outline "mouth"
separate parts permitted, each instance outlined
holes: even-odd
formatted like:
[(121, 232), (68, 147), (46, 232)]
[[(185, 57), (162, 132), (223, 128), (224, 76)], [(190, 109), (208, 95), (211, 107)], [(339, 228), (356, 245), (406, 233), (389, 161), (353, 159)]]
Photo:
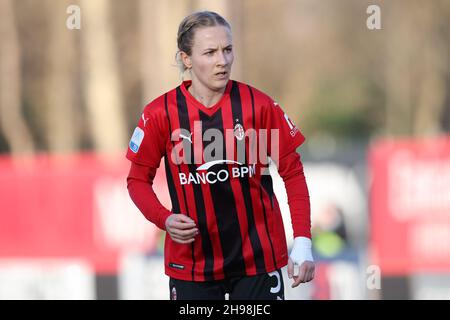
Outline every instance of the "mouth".
[(228, 72), (224, 71), (216, 73), (215, 74), (216, 76), (221, 77), (226, 77), (228, 74)]

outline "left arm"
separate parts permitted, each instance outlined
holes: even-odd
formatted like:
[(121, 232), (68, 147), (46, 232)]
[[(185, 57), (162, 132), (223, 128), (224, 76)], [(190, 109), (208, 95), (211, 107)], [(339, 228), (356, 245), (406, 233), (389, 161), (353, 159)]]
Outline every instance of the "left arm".
[[(314, 278), (314, 265), (311, 250), (310, 209), (309, 195), (303, 170), (303, 166), (300, 160), (300, 155), (295, 151), (305, 140), (304, 136), (278, 104), (268, 97), (267, 103), (263, 105), (262, 127), (267, 128), (269, 133), (268, 145), (268, 155), (276, 162), (280, 176), (283, 178), (286, 188), (292, 221), (294, 236), (294, 245), (289, 258), (288, 265), (288, 272), (289, 278), (294, 278), (293, 288), (302, 283), (310, 281)], [(272, 135), (272, 129), (277, 129), (278, 137)], [(299, 273), (294, 272), (294, 266), (300, 266)]]
[[(285, 184), (291, 216), (294, 235), (294, 245), (289, 258), (288, 265), (288, 277), (295, 279), (291, 287), (296, 287), (301, 283), (310, 282), (314, 277), (314, 272), (315, 268), (311, 251), (310, 210), (310, 200), (302, 163), (299, 155), (295, 150), (280, 159), (278, 165), (278, 171)], [(294, 266), (300, 266), (298, 273), (294, 271)]]

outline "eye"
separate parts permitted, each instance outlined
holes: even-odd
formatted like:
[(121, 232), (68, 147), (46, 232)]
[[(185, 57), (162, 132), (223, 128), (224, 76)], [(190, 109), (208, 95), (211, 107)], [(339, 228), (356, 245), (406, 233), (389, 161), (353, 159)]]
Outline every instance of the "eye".
[(206, 52), (205, 55), (212, 56), (214, 52), (212, 51), (208, 51), (210, 52)]
[(228, 53), (231, 53), (232, 52), (232, 48), (227, 48), (224, 50)]

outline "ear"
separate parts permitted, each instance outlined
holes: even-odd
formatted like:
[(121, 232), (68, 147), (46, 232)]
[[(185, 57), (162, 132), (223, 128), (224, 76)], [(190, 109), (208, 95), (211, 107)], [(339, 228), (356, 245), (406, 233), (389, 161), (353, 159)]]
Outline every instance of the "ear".
[(189, 69), (193, 68), (192, 67), (192, 62), (190, 56), (186, 53), (182, 51), (180, 52), (181, 60), (186, 68)]

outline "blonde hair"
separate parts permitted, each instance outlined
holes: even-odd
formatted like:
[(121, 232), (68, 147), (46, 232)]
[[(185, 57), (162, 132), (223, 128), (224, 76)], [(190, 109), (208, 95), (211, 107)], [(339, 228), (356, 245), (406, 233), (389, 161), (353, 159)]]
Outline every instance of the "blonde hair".
[(221, 16), (215, 12), (207, 11), (199, 11), (201, 12), (196, 12), (184, 18), (180, 24), (178, 29), (177, 40), (178, 50), (176, 54), (175, 59), (179, 69), (180, 73), (181, 79), (183, 79), (183, 74), (187, 69), (182, 60), (180, 53), (183, 52), (190, 56), (192, 54), (192, 50), (194, 39), (195, 31), (200, 28), (204, 27), (223, 26), (227, 27), (231, 32), (231, 27), (229, 23)]

